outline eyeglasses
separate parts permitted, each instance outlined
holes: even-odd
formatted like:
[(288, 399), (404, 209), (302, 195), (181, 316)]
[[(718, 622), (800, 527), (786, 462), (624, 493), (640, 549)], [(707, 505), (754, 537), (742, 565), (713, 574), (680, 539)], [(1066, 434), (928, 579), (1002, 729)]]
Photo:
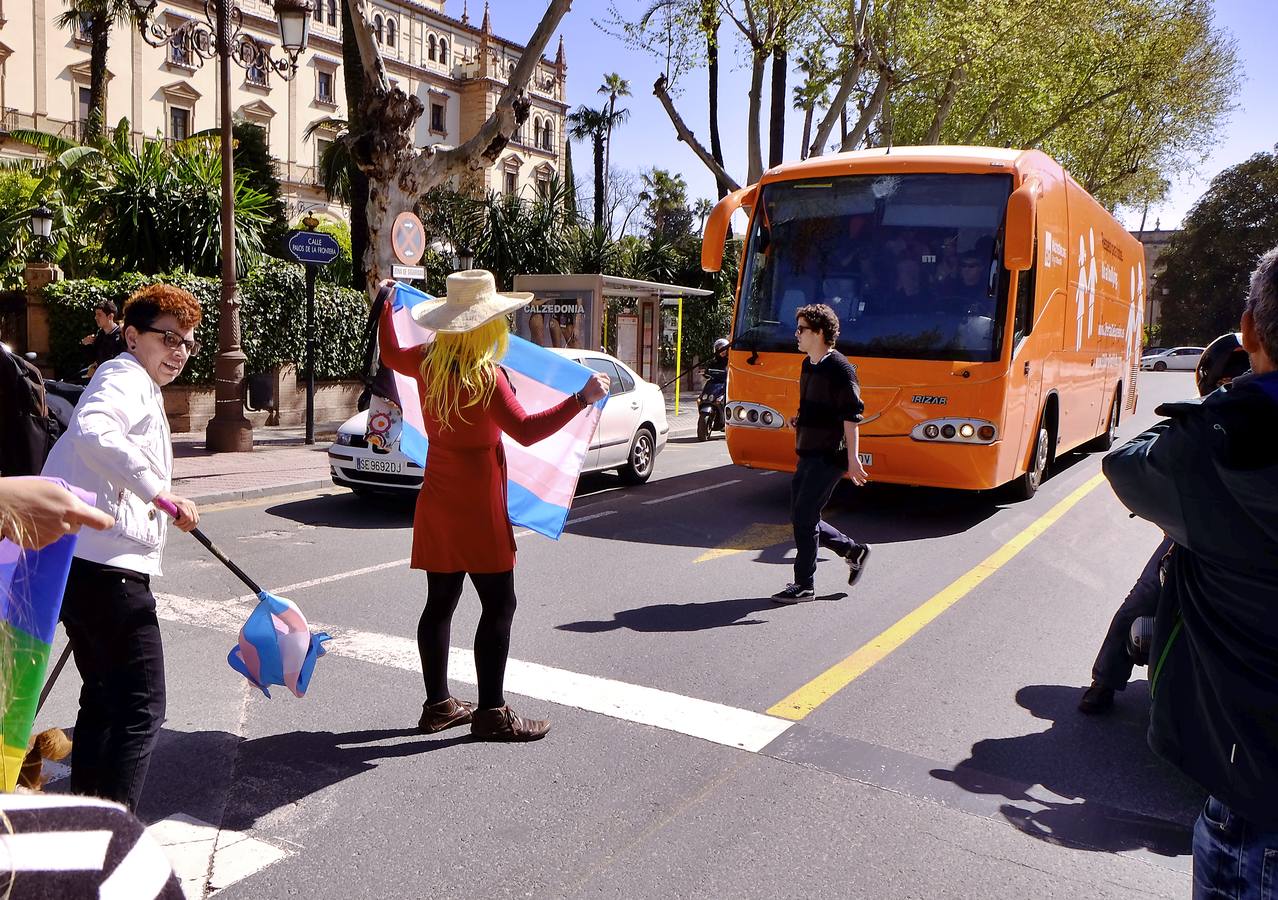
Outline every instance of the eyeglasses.
[(201, 347), (200, 341), (193, 339), (189, 340), (185, 339), (179, 334), (170, 330), (159, 329), (152, 327), (141, 327), (139, 331), (159, 334), (162, 335), (166, 347), (171, 350), (176, 350), (180, 347), (184, 347), (190, 357), (198, 354)]
[(815, 333), (817, 329), (804, 325), (800, 324), (796, 326), (795, 334), (798, 335), (805, 331), (809, 331)]

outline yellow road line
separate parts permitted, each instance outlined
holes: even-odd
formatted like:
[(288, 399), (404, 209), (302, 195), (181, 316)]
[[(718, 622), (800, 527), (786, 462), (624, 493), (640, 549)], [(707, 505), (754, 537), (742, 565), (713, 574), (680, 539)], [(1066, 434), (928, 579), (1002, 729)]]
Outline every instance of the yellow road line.
[(801, 720), (831, 697), (907, 641), (942, 613), (960, 600), (1013, 558), (1082, 499), (1104, 481), (1103, 475), (1097, 474), (1082, 485), (981, 562), (901, 619), (839, 662), (768, 709), (768, 714), (797, 721)]
[(754, 524), (730, 538), (715, 548), (706, 551), (694, 560), (694, 564), (722, 558), (740, 553), (765, 549), (792, 540), (792, 525), (764, 524)]

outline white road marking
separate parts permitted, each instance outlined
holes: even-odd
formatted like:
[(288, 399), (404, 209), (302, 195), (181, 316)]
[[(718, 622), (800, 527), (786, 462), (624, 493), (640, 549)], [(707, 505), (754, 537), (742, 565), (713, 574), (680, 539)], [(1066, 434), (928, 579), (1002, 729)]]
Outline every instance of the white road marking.
[[(506, 671), (506, 688), (513, 693), (703, 739), (725, 746), (758, 752), (794, 724), (782, 718), (650, 688), (519, 660), (510, 659)], [(415, 639), (335, 627), (311, 622), (311, 629), (327, 631), (334, 639), (327, 645), (329, 654), (418, 673), (422, 670)], [(162, 619), (237, 634), (248, 610), (237, 604), (157, 594), (157, 613)], [(471, 649), (452, 648), (448, 670), (452, 679), (469, 684), (477, 683)]]
[(212, 893), (227, 887), (289, 856), (285, 850), (237, 831), (221, 830), (211, 824), (183, 814), (178, 814), (148, 826), (148, 831), (163, 848), (181, 882), (184, 895), (189, 898), (203, 898), (206, 884)]
[(670, 501), (740, 483), (740, 479), (733, 479), (728, 481), (713, 485), (690, 490), (664, 497), (643, 501), (644, 505), (651, 505)]
[(573, 525), (617, 514), (616, 510), (605, 511), (568, 520), (566, 525)]
[(351, 577), (355, 577), (387, 569), (405, 566), (411, 562), (410, 557), (344, 572), (296, 583), (273, 589), (271, 592), (280, 595), (340, 580)]

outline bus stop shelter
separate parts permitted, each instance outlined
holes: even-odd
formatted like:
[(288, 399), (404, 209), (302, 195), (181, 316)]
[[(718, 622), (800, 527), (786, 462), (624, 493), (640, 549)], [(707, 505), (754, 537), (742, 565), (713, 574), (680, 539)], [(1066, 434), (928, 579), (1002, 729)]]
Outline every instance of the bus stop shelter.
[[(675, 363), (676, 415), (678, 410), (680, 379), (682, 372), (681, 346), (683, 298), (712, 296), (713, 291), (602, 274), (516, 275), (512, 289), (532, 293), (535, 299), (515, 313), (515, 331), (519, 336), (547, 347), (571, 347), (594, 350), (606, 347), (610, 336), (615, 343), (617, 357), (649, 381), (659, 382), (662, 305), (673, 305), (676, 311)], [(607, 301), (614, 299), (635, 301), (635, 312), (619, 314), (612, 336), (607, 333)]]

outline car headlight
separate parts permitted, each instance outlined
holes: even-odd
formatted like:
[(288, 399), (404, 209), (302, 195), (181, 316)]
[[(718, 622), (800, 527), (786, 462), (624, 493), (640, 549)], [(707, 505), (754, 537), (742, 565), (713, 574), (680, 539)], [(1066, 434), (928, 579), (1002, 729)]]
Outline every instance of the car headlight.
[(353, 437), (350, 433), (338, 432), (335, 443), (341, 446), (350, 446), (353, 441)]

